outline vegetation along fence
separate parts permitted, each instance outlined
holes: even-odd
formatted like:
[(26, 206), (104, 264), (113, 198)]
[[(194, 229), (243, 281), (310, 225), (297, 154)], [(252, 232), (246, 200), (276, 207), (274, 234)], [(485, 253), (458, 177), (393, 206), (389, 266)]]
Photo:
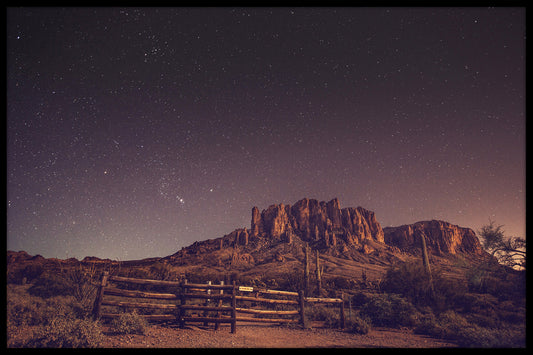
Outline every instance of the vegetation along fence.
[[(104, 272), (101, 278), (93, 310), (94, 319), (119, 317), (121, 312), (116, 309), (128, 312), (135, 310), (144, 310), (142, 316), (151, 321), (177, 321), (182, 328), (189, 322), (214, 323), (216, 330), (221, 323), (229, 323), (231, 327), (231, 332), (235, 334), (237, 322), (271, 323), (296, 323), (307, 329), (308, 325), (305, 313), (305, 308), (317, 303), (326, 303), (333, 304), (339, 307), (340, 327), (345, 328), (344, 303), (342, 298), (319, 298), (305, 297), (303, 290), (297, 292), (263, 289), (252, 287), (232, 285), (226, 285), (222, 282), (218, 285), (210, 284), (192, 284), (185, 281), (165, 281), (114, 276), (110, 276), (108, 272)], [(134, 285), (155, 287), (159, 290), (163, 289), (170, 290), (166, 293), (126, 289)], [(115, 308), (115, 314), (103, 308)], [(116, 284), (127, 285), (119, 289)], [(138, 299), (150, 300), (147, 303)]]

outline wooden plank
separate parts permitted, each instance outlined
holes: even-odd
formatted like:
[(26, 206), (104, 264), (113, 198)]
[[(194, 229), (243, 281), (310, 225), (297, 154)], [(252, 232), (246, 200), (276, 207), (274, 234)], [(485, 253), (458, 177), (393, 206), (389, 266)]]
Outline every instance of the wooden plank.
[(298, 323), (299, 321), (298, 319), (294, 319), (276, 318), (263, 318), (243, 317), (236, 317), (236, 321), (239, 322), (245, 322), (266, 323)]
[(116, 288), (106, 287), (104, 290), (104, 294), (108, 295), (112, 295), (126, 297), (144, 298), (153, 299), (159, 299), (176, 300), (180, 298), (176, 294), (160, 293), (152, 293), (140, 291), (130, 290), (125, 290)]
[(229, 318), (219, 317), (220, 318), (202, 317), (183, 317), (184, 322), (199, 322), (218, 323), (231, 323), (233, 319)]
[[(175, 320), (176, 316), (175, 315), (167, 314), (164, 314), (160, 315), (142, 315), (142, 317), (143, 317), (149, 321), (164, 320)], [(102, 313), (101, 316), (103, 318), (118, 318), (121, 314), (106, 313)]]
[(177, 305), (173, 304), (157, 304), (138, 302), (127, 302), (111, 301), (107, 301), (105, 300), (100, 303), (103, 305), (114, 306), (123, 307), (140, 308), (163, 309), (177, 309), (178, 307)]
[(114, 276), (110, 276), (109, 281), (121, 282), (139, 284), (148, 285), (171, 286), (180, 286), (182, 282), (178, 281), (164, 281), (160, 280), (144, 279), (133, 278)]
[(275, 290), (257, 290), (259, 293), (268, 294), (280, 295), (293, 296), (297, 297), (298, 296), (298, 292), (287, 291)]
[(270, 310), (249, 309), (245, 308), (236, 308), (237, 313), (238, 312), (256, 314), (267, 314), (288, 315), (295, 315), (299, 314), (299, 311), (297, 310), (284, 311)]
[(212, 295), (204, 294), (189, 293), (185, 293), (181, 295), (186, 298), (191, 298), (210, 299), (231, 299), (233, 295), (229, 294), (210, 294)]
[(293, 300), (283, 300), (269, 299), (257, 297), (245, 296), (236, 296), (237, 301), (238, 300), (247, 301), (261, 302), (265, 303), (278, 304), (293, 304), (297, 305), (299, 301)]
[(340, 299), (334, 298), (316, 298), (306, 297), (305, 300), (306, 302), (315, 303), (340, 303), (344, 302)]
[(184, 305), (179, 307), (182, 309), (187, 310), (195, 310), (214, 311), (219, 312), (230, 311), (233, 309), (232, 308), (228, 306), (211, 306), (191, 305)]
[(229, 285), (218, 285), (212, 284), (214, 285), (202, 284), (196, 284), (188, 283), (183, 285), (182, 286), (182, 287), (187, 288), (195, 288), (204, 290), (207, 289), (226, 290), (231, 290), (233, 286)]

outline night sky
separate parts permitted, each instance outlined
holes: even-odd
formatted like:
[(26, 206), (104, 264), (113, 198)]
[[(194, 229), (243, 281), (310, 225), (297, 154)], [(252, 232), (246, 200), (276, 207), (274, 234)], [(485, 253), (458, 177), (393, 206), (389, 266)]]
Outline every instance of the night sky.
[(435, 218), (476, 230), (491, 220), (503, 225), (506, 235), (525, 237), (525, 8), (298, 8), (7, 8), (7, 249), (60, 258), (93, 256), (124, 260), (170, 255), (195, 241), (221, 237), (237, 228), (250, 227), (252, 206), (262, 210), (276, 203), (293, 204), (304, 197), (327, 201), (337, 196), (342, 207), (361, 207), (374, 211), (383, 228)]

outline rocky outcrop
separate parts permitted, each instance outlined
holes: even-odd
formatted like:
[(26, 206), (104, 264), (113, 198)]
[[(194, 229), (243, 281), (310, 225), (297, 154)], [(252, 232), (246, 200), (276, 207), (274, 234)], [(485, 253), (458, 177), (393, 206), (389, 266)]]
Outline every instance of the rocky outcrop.
[(479, 240), (473, 230), (448, 223), (443, 221), (433, 220), (418, 222), (413, 224), (396, 227), (390, 227), (384, 228), (385, 240), (386, 244), (398, 247), (400, 250), (408, 252), (420, 248), (421, 238), (422, 236), (426, 238), (427, 248), (436, 255), (463, 253), (473, 255), (481, 255), (484, 253)]
[(261, 236), (290, 242), (295, 234), (306, 242), (318, 242), (327, 247), (337, 245), (339, 241), (351, 245), (356, 245), (367, 239), (383, 243), (384, 239), (383, 230), (372, 212), (361, 207), (341, 209), (338, 199), (334, 199), (326, 203), (311, 199), (304, 198), (291, 206), (282, 204), (272, 205), (260, 213), (256, 206), (252, 210), (250, 236), (254, 238)]

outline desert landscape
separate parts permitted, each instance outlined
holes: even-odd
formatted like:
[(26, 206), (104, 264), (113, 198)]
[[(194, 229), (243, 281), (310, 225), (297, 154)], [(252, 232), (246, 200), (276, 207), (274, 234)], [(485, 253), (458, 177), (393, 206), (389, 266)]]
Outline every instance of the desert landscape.
[[(62, 260), (29, 255), (23, 251), (7, 251), (7, 347), (178, 347), (410, 347), (525, 347), (525, 273), (498, 264), (497, 260), (483, 249), (478, 236), (470, 229), (435, 220), (392, 228), (382, 228), (372, 212), (360, 207), (341, 208), (337, 198), (327, 202), (304, 198), (293, 205), (275, 204), (260, 212), (255, 206), (252, 210), (250, 228), (241, 228), (219, 238), (197, 242), (166, 257), (124, 261), (103, 260), (93, 257)], [(214, 285), (239, 285), (239, 304), (255, 305), (262, 300), (270, 304), (261, 310), (236, 309), (236, 331), (226, 323), (183, 322), (179, 299), (184, 287), (200, 288), (208, 282)], [(296, 314), (291, 323), (254, 323), (238, 320), (248, 315), (240, 312), (267, 314)], [(137, 296), (157, 298), (177, 299), (166, 303), (155, 299), (157, 309), (125, 307), (125, 296), (135, 291)], [(307, 303), (300, 313), (290, 310), (290, 294), (298, 295), (299, 290)], [(117, 295), (114, 300), (101, 303), (103, 317), (95, 317), (96, 300), (107, 292)], [(193, 303), (191, 308), (215, 310), (215, 299)], [(266, 296), (253, 298), (251, 291), (282, 295), (280, 305)], [(109, 291), (103, 291), (98, 297), (104, 271), (110, 281)], [(124, 280), (149, 280), (139, 284), (123, 284)], [(335, 304), (310, 303), (317, 300), (329, 300)]]

